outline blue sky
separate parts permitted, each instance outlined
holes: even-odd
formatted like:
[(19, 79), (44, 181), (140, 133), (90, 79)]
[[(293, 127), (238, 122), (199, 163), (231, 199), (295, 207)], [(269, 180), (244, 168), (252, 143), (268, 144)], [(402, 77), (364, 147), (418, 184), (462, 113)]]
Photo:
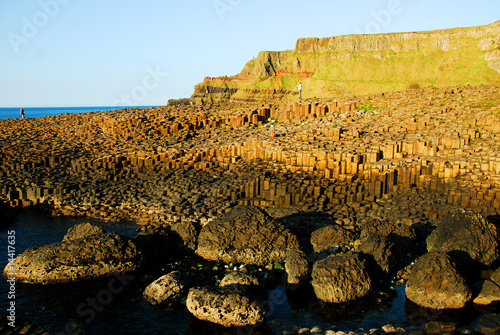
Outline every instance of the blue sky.
[(500, 1), (496, 0), (380, 0), (314, 0), (308, 1), (286, 0), (194, 0), (176, 1), (154, 0), (84, 0), (0, 0), (0, 107), (163, 105), (171, 98), (190, 97), (193, 87), (207, 76), (236, 75), (246, 63), (263, 50), (288, 50), (294, 48), (296, 40), (301, 37), (325, 37), (359, 33), (405, 32), (483, 25), (500, 20)]

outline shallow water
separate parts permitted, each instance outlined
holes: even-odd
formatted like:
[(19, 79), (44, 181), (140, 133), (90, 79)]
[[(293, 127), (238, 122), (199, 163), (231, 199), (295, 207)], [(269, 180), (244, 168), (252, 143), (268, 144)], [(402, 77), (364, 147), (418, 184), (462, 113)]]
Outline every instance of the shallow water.
[[(239, 333), (236, 331), (224, 329), (196, 320), (182, 304), (170, 310), (150, 306), (142, 297), (142, 290), (152, 281), (150, 277), (136, 275), (116, 277), (90, 282), (42, 286), (16, 283), (15, 291), (16, 318), (29, 321), (56, 334), (83, 334), (83, 330), (88, 334), (222, 334)], [(417, 307), (405, 300), (404, 286), (398, 286), (393, 290), (374, 294), (370, 297), (353, 303), (337, 305), (323, 303), (314, 299), (309, 284), (285, 290), (284, 286), (279, 286), (268, 293), (269, 312), (266, 317), (266, 327), (260, 330), (264, 333), (276, 334), (286, 330), (291, 330), (296, 326), (311, 328), (317, 326), (327, 329), (333, 325), (342, 330), (368, 329), (382, 326), (387, 321), (420, 323), (426, 321), (445, 318), (461, 325), (472, 325), (477, 318), (477, 312), (472, 309), (465, 310), (464, 315), (435, 313)], [(26, 248), (37, 245), (60, 242), (70, 226), (89, 221), (88, 219), (62, 217), (56, 218), (39, 213), (27, 211), (20, 214), (15, 218), (9, 228), (2, 230), (0, 234), (0, 250), (6, 250), (2, 254), (0, 265), (2, 269), (8, 261), (7, 256), (7, 231), (15, 231), (15, 252), (20, 255)], [(102, 226), (108, 231), (132, 237), (136, 235), (136, 226), (128, 224), (113, 224), (91, 221)], [(4, 276), (0, 282), (1, 310), (6, 311), (9, 302), (8, 295), (9, 287)], [(250, 328), (245, 334), (252, 333)]]

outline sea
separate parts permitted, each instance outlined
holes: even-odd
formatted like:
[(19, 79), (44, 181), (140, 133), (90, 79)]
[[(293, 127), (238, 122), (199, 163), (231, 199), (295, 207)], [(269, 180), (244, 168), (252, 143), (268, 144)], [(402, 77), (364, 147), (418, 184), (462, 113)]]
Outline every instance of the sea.
[[(109, 293), (109, 279), (80, 283), (52, 285), (35, 285), (16, 283), (14, 287), (4, 277), (0, 275), (0, 326), (5, 325), (11, 302), (15, 302), (15, 316), (18, 324), (25, 321), (41, 327), (53, 334), (242, 334), (252, 334), (252, 329), (227, 330), (195, 319), (183, 304), (172, 307), (155, 307), (146, 302), (142, 296), (144, 288), (157, 278), (152, 276), (134, 276), (125, 278), (123, 290), (114, 294)], [(279, 285), (268, 292), (269, 311), (266, 317), (266, 325), (260, 334), (281, 334), (296, 327), (309, 328), (317, 326), (325, 330), (333, 326), (344, 331), (380, 327), (387, 323), (408, 322), (415, 324), (438, 319), (457, 322), (461, 326), (475, 326), (479, 315), (472, 307), (462, 311), (457, 315), (452, 312), (441, 314), (417, 307), (405, 298), (405, 284), (385, 288), (380, 292), (375, 292), (367, 299), (347, 304), (326, 304), (315, 299), (310, 284), (304, 284), (298, 288)], [(8, 263), (10, 236), (15, 236), (15, 254), (19, 255), (28, 248), (61, 241), (69, 228), (76, 224), (90, 220), (73, 217), (53, 217), (45, 213), (31, 210), (23, 210), (7, 222), (0, 212), (0, 273)], [(50, 115), (82, 113), (115, 110), (122, 107), (61, 107), (23, 108), (27, 118), (38, 118)], [(103, 226), (105, 230), (131, 237), (137, 235), (137, 227), (132, 224), (115, 224), (96, 221), (91, 223)], [(0, 108), (0, 119), (20, 118), (20, 108)], [(15, 292), (15, 297), (10, 296), (13, 288)]]
[(21, 118), (20, 108), (23, 108), (26, 118), (38, 118), (51, 115), (68, 114), (107, 111), (116, 110), (124, 108), (148, 108), (154, 106), (129, 106), (125, 107), (115, 106), (95, 106), (91, 107), (27, 107), (5, 108), (0, 108), (0, 119)]

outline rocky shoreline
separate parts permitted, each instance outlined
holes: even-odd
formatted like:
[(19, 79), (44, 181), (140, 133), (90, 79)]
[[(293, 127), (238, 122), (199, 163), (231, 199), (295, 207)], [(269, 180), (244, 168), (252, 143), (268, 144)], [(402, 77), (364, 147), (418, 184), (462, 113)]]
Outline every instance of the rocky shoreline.
[[(500, 297), (497, 278), (499, 253), (497, 228), (500, 209), (500, 125), (499, 86), (461, 87), (442, 89), (429, 88), (332, 101), (272, 102), (264, 104), (160, 107), (148, 109), (66, 115), (24, 120), (1, 120), (0, 197), (7, 208), (39, 206), (55, 215), (78, 215), (112, 221), (128, 220), (138, 223), (143, 232), (132, 240), (80, 225), (58, 244), (29, 249), (18, 257), (18, 280), (30, 283), (51, 283), (95, 279), (116, 272), (146, 271), (186, 253), (215, 262), (260, 267), (261, 274), (246, 270), (225, 273), (209, 284), (167, 272), (151, 291), (158, 296), (160, 288), (168, 288), (168, 299), (186, 299), (186, 307), (196, 318), (225, 326), (247, 327), (258, 334), (266, 313), (259, 288), (272, 286), (273, 273), (282, 271), (287, 285), (311, 285), (318, 300), (330, 303), (352, 302), (393, 281), (408, 282), (407, 297), (420, 306), (437, 310), (455, 309), (471, 304), (495, 306)], [(417, 325), (388, 323), (382, 329), (358, 330), (353, 333), (449, 333), (472, 334), (473, 330), (450, 323), (427, 320)], [(498, 318), (485, 313), (474, 330), (486, 335), (500, 328)], [(288, 333), (343, 334), (335, 329), (296, 329)], [(277, 136), (271, 136), (270, 127), (276, 128)], [(150, 304), (159, 299), (147, 296)]]

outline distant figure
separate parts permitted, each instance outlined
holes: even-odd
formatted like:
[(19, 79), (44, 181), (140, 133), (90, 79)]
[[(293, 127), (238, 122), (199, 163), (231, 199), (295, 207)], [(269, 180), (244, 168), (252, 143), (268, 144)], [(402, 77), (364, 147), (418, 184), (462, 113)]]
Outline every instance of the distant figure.
[(273, 138), (276, 136), (276, 130), (275, 125), (271, 125), (270, 130), (270, 137)]
[(24, 119), (25, 119), (25, 113), (22, 107), (20, 110), (21, 118)]
[(302, 84), (300, 81), (297, 86), (298, 87), (299, 95), (299, 99), (301, 99), (302, 88)]

